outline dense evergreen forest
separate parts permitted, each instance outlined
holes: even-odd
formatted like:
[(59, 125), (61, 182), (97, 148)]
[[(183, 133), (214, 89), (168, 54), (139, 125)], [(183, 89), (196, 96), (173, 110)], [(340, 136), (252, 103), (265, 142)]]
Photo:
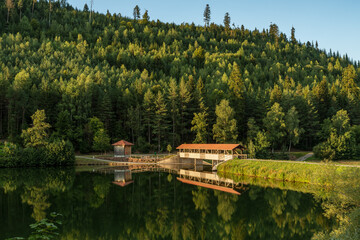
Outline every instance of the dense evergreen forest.
[(134, 18), (124, 17), (119, 14), (102, 14), (91, 12), (86, 4), (83, 10), (75, 9), (65, 1), (7, 0), (0, 4), (0, 138), (20, 143), (22, 130), (30, 127), (32, 115), (39, 109), (45, 110), (47, 120), (51, 127), (52, 136), (59, 137), (72, 142), (76, 150), (83, 152), (104, 148), (101, 143), (125, 139), (134, 142), (137, 150), (142, 152), (165, 150), (167, 145), (174, 147), (185, 142), (243, 142), (251, 154), (261, 157), (271, 150), (289, 149), (293, 146), (299, 149), (315, 149), (318, 154), (325, 158), (354, 158), (358, 157), (360, 138), (359, 64), (340, 54), (319, 49), (317, 43), (302, 43), (296, 39), (295, 29), (291, 29), (291, 36), (281, 33), (276, 23), (263, 30), (249, 30), (244, 27), (231, 27), (229, 13), (224, 13), (224, 25), (210, 24), (210, 6), (206, 6), (204, 13), (205, 26), (185, 23), (179, 25), (152, 20), (152, 14), (138, 7), (134, 8)]

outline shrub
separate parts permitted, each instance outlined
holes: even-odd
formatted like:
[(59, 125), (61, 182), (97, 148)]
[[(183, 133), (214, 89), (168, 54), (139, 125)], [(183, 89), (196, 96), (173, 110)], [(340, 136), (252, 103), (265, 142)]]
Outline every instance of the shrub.
[(73, 165), (75, 161), (74, 149), (71, 143), (67, 141), (61, 140), (56, 140), (49, 143), (44, 146), (37, 148), (32, 147), (22, 148), (14, 144), (10, 143), (6, 143), (3, 150), (3, 156), (0, 156), (0, 167), (31, 167), (42, 166), (40, 167), (49, 166), (58, 166)]

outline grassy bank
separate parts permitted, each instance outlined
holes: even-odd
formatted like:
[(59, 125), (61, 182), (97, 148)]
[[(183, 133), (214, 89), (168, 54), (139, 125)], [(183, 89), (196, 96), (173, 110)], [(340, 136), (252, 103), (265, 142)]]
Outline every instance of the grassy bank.
[(76, 156), (75, 163), (76, 166), (89, 165), (110, 165), (109, 162), (102, 161), (94, 159), (90, 159), (82, 158), (78, 156)]
[(358, 175), (360, 180), (360, 168), (355, 168), (338, 166), (331, 164), (308, 164), (300, 162), (284, 162), (268, 161), (246, 160), (232, 160), (218, 166), (218, 172), (225, 175), (230, 174), (241, 175), (253, 177), (257, 177), (293, 182), (300, 182), (305, 183), (318, 184), (327, 186), (334, 185), (335, 181), (340, 181), (350, 175), (354, 176)]

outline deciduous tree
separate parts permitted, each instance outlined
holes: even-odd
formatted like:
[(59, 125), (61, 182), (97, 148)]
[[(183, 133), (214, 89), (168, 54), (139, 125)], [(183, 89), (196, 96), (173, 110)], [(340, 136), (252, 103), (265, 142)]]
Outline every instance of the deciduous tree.
[(233, 109), (229, 106), (229, 101), (225, 99), (224, 99), (222, 100), (221, 100), (220, 104), (216, 106), (216, 108), (215, 112), (217, 117), (216, 122), (216, 123), (213, 127), (213, 138), (217, 143), (221, 143), (234, 142), (237, 138), (237, 126), (236, 119), (234, 119), (234, 113)]

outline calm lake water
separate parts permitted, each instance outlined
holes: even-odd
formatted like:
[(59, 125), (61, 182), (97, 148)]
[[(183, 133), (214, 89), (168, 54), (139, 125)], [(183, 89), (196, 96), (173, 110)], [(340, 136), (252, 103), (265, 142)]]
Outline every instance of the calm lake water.
[(18, 236), (27, 237), (31, 232), (29, 225), (48, 216), (50, 212), (56, 212), (63, 215), (60, 230), (61, 239), (268, 239), (311, 239), (314, 233), (323, 230), (331, 230), (334, 224), (333, 220), (325, 217), (320, 201), (315, 199), (312, 194), (295, 191), (252, 185), (248, 185), (241, 195), (237, 195), (182, 183), (176, 179), (177, 175), (163, 172), (151, 172), (133, 173), (132, 178), (134, 182), (124, 187), (113, 184), (114, 174), (110, 171), (106, 174), (101, 171), (93, 171), (88, 167), (88, 171), (84, 169), (0, 169), (0, 239)]

